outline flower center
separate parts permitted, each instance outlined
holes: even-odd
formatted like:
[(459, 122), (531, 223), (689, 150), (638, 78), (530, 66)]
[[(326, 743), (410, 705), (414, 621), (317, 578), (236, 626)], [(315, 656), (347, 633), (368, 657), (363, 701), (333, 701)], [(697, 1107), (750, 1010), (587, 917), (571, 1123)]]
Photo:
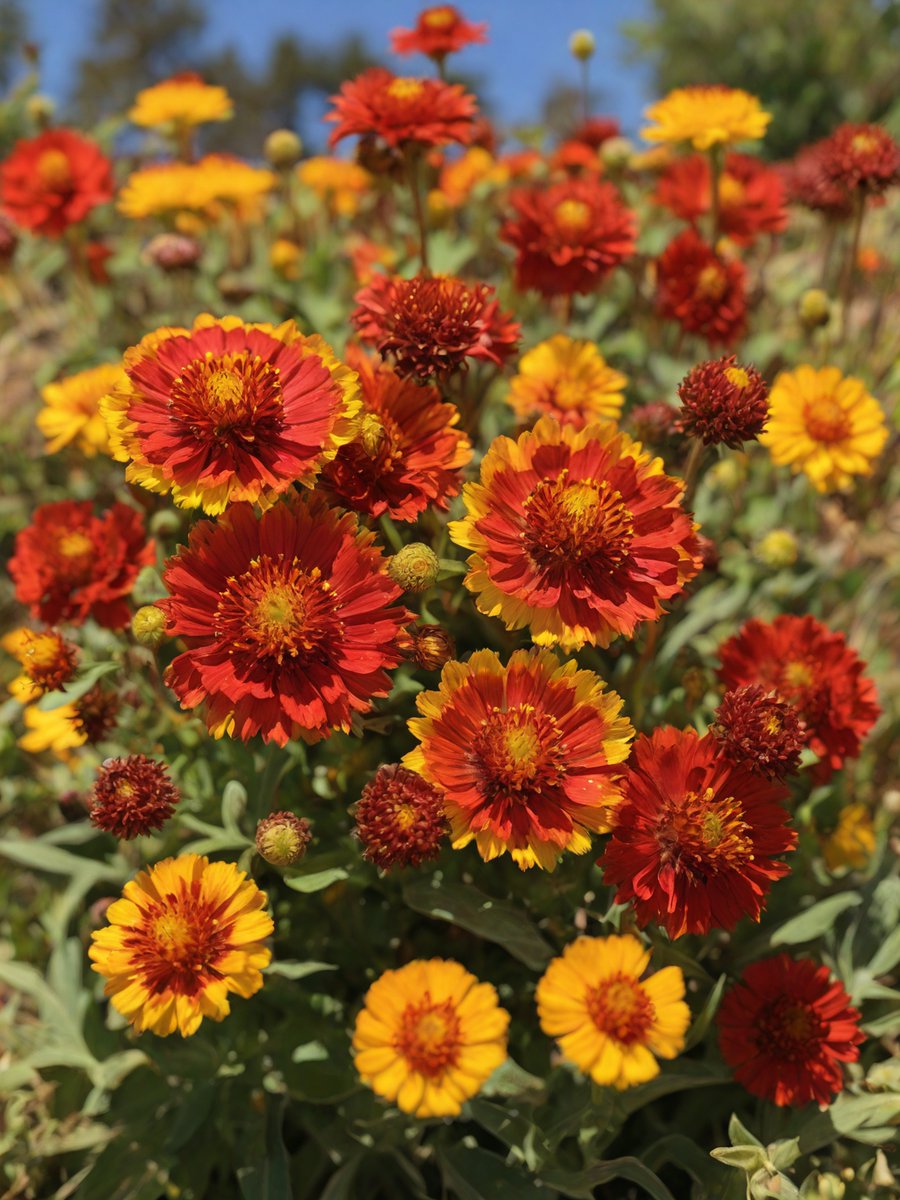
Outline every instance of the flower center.
[(740, 390), (746, 389), (750, 384), (750, 379), (746, 370), (740, 367), (731, 366), (726, 368), (724, 372), (725, 377), (732, 385)]
[(170, 407), (195, 437), (205, 441), (247, 449), (277, 433), (282, 423), (282, 392), (279, 368), (259, 356), (244, 352), (219, 356), (207, 355), (189, 362), (171, 384)]
[(586, 998), (588, 1011), (598, 1030), (625, 1045), (644, 1041), (656, 1015), (654, 1005), (638, 981), (625, 975), (619, 974), (588, 989)]
[(47, 187), (53, 189), (62, 189), (71, 183), (71, 167), (68, 157), (61, 149), (48, 149), (41, 154), (37, 163), (37, 173), (42, 183)]
[(419, 79), (408, 77), (397, 77), (388, 85), (387, 92), (391, 98), (402, 103), (409, 103), (419, 99), (424, 90), (423, 82)]
[(505, 711), (495, 706), (488, 717), (484, 718), (474, 740), (472, 754), (482, 776), (482, 786), (487, 793), (529, 793), (557, 783), (565, 771), (564, 759), (559, 745), (559, 732), (556, 720), (550, 714), (538, 712), (529, 704), (520, 704)]
[(753, 843), (750, 836), (751, 828), (742, 818), (743, 814), (740, 804), (731, 796), (718, 798), (710, 787), (702, 793), (688, 792), (679, 803), (671, 802), (661, 811), (656, 828), (656, 837), (660, 850), (660, 861), (663, 866), (670, 865), (677, 871), (683, 871), (704, 882), (721, 871), (736, 868), (753, 858)]
[(428, 991), (419, 1004), (408, 1004), (401, 1016), (399, 1030), (394, 1040), (394, 1047), (405, 1060), (411, 1069), (429, 1078), (435, 1078), (458, 1061), (460, 1046), (460, 1026), (454, 1005), (449, 999), (439, 1003), (433, 1002)]
[(65, 532), (60, 536), (57, 545), (58, 552), (64, 559), (71, 560), (82, 558), (93, 550), (93, 543), (87, 535), (80, 531)]
[(720, 177), (719, 190), (720, 203), (723, 208), (736, 207), (744, 202), (746, 191), (745, 187), (741, 181), (726, 172)]
[(767, 1054), (773, 1054), (790, 1061), (804, 1060), (821, 1038), (823, 1031), (822, 1022), (816, 1013), (801, 1002), (786, 996), (779, 996), (758, 1014), (756, 1038), (759, 1045), (765, 1047)]
[(573, 199), (567, 199), (560, 202), (554, 209), (554, 220), (559, 230), (568, 235), (574, 235), (584, 232), (591, 223), (591, 209), (585, 202)]
[(168, 893), (142, 913), (138, 924), (124, 929), (123, 946), (152, 996), (172, 991), (180, 995), (195, 995), (221, 976), (215, 965), (230, 951), (231, 923), (220, 920), (221, 909), (210, 900), (201, 897), (199, 883), (188, 884), (181, 880), (178, 893)]
[(360, 426), (358, 437), (364, 451), (371, 458), (376, 458), (385, 442), (388, 439), (384, 424), (376, 413), (368, 412), (363, 416)]
[(442, 6), (426, 10), (422, 15), (422, 21), (425, 26), (435, 29), (440, 29), (449, 27), (455, 23), (455, 14), (452, 8), (446, 6)]
[(848, 415), (833, 396), (819, 396), (815, 401), (805, 406), (804, 421), (809, 436), (815, 441), (826, 443), (836, 443), (845, 438), (850, 432), (850, 421)]
[(719, 263), (711, 263), (701, 270), (697, 279), (694, 291), (696, 297), (714, 300), (720, 299), (726, 290), (726, 274)]
[(546, 568), (566, 563), (589, 562), (593, 566), (610, 573), (627, 557), (633, 536), (632, 514), (625, 505), (619, 492), (606, 483), (590, 479), (569, 482), (568, 470), (564, 469), (556, 480), (543, 480), (525, 501), (526, 526), (522, 536), (529, 554), (539, 567)]
[(851, 138), (851, 145), (852, 149), (855, 153), (864, 154), (870, 153), (878, 149), (879, 144), (877, 138), (870, 133), (866, 132), (858, 132)]
[(798, 660), (789, 663), (784, 667), (783, 676), (784, 682), (793, 688), (800, 688), (807, 687), (813, 682), (813, 672), (807, 663)]

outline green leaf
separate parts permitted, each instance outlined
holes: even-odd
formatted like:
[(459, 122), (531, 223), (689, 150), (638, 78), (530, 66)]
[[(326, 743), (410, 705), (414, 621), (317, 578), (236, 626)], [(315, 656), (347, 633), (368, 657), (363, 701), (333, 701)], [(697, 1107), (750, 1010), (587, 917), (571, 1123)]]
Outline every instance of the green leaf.
[(773, 932), (770, 939), (771, 946), (800, 944), (818, 938), (834, 927), (835, 920), (843, 912), (862, 903), (862, 896), (857, 892), (848, 892), (829, 897), (815, 904), (797, 916), (790, 919)]
[(716, 982), (705, 1002), (703, 1007), (691, 1026), (687, 1034), (684, 1049), (688, 1050), (699, 1044), (705, 1035), (717, 1011), (728, 977), (723, 973)]
[(891, 971), (900, 960), (900, 927), (898, 927), (886, 938), (877, 951), (868, 965), (867, 970), (873, 978), (886, 974)]
[(648, 1082), (631, 1088), (622, 1096), (622, 1103), (625, 1114), (629, 1115), (637, 1111), (645, 1105), (666, 1095), (698, 1088), (727, 1084), (730, 1080), (730, 1076), (723, 1067), (685, 1061), (670, 1071), (664, 1067), (660, 1074)]
[(262, 1163), (238, 1169), (237, 1176), (243, 1200), (291, 1200), (290, 1162), (282, 1137), (282, 1127), (285, 1098), (269, 1096), (266, 1118), (266, 1134), (265, 1157)]
[(542, 971), (553, 955), (553, 949), (538, 931), (524, 911), (511, 901), (493, 899), (471, 885), (450, 883), (424, 878), (408, 884), (403, 891), (404, 902), (413, 910), (427, 916), (454, 924), (489, 941), (499, 944), (509, 953), (533, 969)]
[(335, 964), (313, 961), (300, 962), (296, 961), (277, 961), (271, 963), (264, 971), (264, 975), (276, 975), (295, 981), (316, 973), (327, 971), (333, 971), (337, 969)]
[(110, 661), (94, 664), (76, 676), (74, 680), (65, 686), (66, 688), (47, 693), (37, 702), (37, 708), (42, 711), (51, 711), (71, 703), (85, 695), (103, 677), (121, 669), (121, 663)]
[(744, 1171), (749, 1174), (765, 1167), (768, 1161), (766, 1149), (753, 1145), (738, 1145), (729, 1147), (716, 1148), (709, 1152), (711, 1157), (724, 1164)]
[(546, 1191), (529, 1182), (523, 1172), (506, 1164), (503, 1159), (479, 1147), (471, 1147), (461, 1144), (442, 1152), (439, 1159), (445, 1184), (459, 1200), (548, 1200)]
[(552, 1170), (543, 1172), (540, 1177), (543, 1183), (558, 1190), (565, 1196), (580, 1200), (592, 1200), (595, 1188), (616, 1179), (623, 1179), (640, 1186), (652, 1200), (674, 1200), (672, 1194), (655, 1173), (636, 1157), (622, 1157), (598, 1163), (583, 1171)]
[(303, 893), (313, 893), (323, 890), (335, 883), (348, 878), (349, 873), (344, 867), (332, 867), (306, 874), (298, 875), (289, 878), (285, 876), (284, 883), (293, 890)]
[(900, 1118), (900, 1095), (890, 1094), (855, 1097), (845, 1093), (839, 1096), (830, 1109), (811, 1118), (801, 1129), (799, 1135), (799, 1144), (802, 1154), (809, 1154), (828, 1145), (842, 1137), (848, 1137), (866, 1144), (878, 1145), (896, 1136), (896, 1125)]
[(546, 1088), (544, 1080), (527, 1072), (512, 1059), (508, 1058), (488, 1077), (479, 1094), (487, 1097), (498, 1096), (505, 1098), (523, 1097), (532, 1102), (537, 1102), (544, 1095)]
[(236, 780), (229, 780), (223, 789), (221, 805), (221, 814), (223, 826), (229, 833), (240, 835), (241, 833), (238, 822), (246, 809), (248, 799), (246, 790), (243, 784)]
[(753, 1145), (762, 1147), (762, 1143), (745, 1127), (736, 1114), (732, 1114), (729, 1121), (728, 1130), (729, 1140), (733, 1146), (740, 1145)]

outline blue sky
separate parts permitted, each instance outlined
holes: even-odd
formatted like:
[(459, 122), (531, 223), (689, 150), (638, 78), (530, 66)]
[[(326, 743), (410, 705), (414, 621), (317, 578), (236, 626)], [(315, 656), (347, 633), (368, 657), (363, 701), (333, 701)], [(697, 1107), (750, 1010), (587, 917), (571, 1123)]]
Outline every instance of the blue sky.
[[(568, 36), (573, 29), (588, 28), (596, 35), (598, 50), (592, 64), (592, 81), (599, 94), (598, 111), (618, 116), (626, 132), (634, 133), (640, 123), (641, 110), (650, 99), (646, 73), (636, 66), (622, 64), (626, 43), (619, 31), (620, 22), (645, 15), (649, 0), (460, 0), (458, 6), (469, 19), (488, 21), (490, 44), (468, 48), (460, 58), (461, 66), (487, 79), (486, 96), (504, 123), (524, 122), (536, 117), (542, 97), (552, 83), (577, 80), (576, 66), (567, 51)], [(207, 0), (208, 20), (207, 48), (214, 49), (235, 41), (248, 61), (259, 63), (272, 39), (285, 30), (306, 36), (313, 45), (325, 45), (354, 30), (364, 34), (373, 50), (387, 50), (387, 32), (397, 25), (411, 25), (422, 4), (412, 0)], [(26, 0), (32, 38), (42, 46), (43, 89), (58, 99), (64, 97), (72, 81), (75, 62), (88, 51), (96, 0)], [(405, 69), (424, 69), (426, 60), (415, 57)], [(404, 60), (387, 60), (397, 69)]]

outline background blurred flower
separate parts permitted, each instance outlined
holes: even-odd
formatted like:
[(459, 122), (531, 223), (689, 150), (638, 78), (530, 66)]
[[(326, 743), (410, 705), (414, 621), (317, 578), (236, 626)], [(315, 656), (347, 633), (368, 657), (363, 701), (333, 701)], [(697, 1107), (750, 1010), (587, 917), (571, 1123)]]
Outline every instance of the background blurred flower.
[(696, 150), (707, 150), (715, 146), (763, 138), (771, 118), (762, 108), (758, 99), (745, 91), (720, 85), (701, 85), (674, 89), (662, 100), (650, 106), (645, 114), (652, 124), (641, 131), (641, 137), (650, 142), (676, 142), (689, 141)]
[(519, 361), (517, 373), (511, 380), (506, 399), (523, 424), (541, 415), (549, 415), (578, 429), (596, 420), (615, 421), (619, 417), (624, 399), (623, 393), (628, 381), (626, 376), (610, 367), (594, 342), (575, 340), (565, 334), (558, 334), (528, 350)]
[(394, 53), (405, 56), (414, 53), (422, 53), (440, 62), (450, 53), (455, 53), (472, 44), (481, 44), (486, 42), (487, 23), (469, 23), (453, 5), (442, 4), (426, 8), (420, 12), (413, 29), (397, 28), (390, 33), (391, 47)]
[(123, 383), (125, 377), (121, 364), (106, 363), (66, 377), (56, 382), (45, 385), (40, 391), (45, 407), (37, 414), (36, 423), (47, 440), (46, 453), (51, 454), (74, 442), (83, 453), (90, 457), (108, 450), (109, 440), (105, 421), (100, 412), (100, 400), (109, 392)]
[(26, 628), (19, 628), (9, 632), (0, 639), (0, 645), (18, 660), (24, 672), (8, 685), (9, 693), (24, 704), (32, 701), (49, 692), (58, 690), (73, 677), (78, 663), (78, 649), (56, 630), (36, 631)]
[(0, 203), (5, 211), (21, 228), (53, 238), (61, 236), (67, 228), (83, 220), (95, 208), (113, 197), (113, 183), (110, 163), (96, 143), (71, 130), (61, 128), (45, 131), (34, 138), (17, 141), (11, 153), (0, 165)]
[(730, 344), (742, 336), (746, 325), (747, 307), (745, 287), (746, 269), (739, 260), (720, 258), (694, 230), (688, 229), (670, 242), (656, 263), (657, 281), (656, 309), (663, 318), (676, 321), (686, 333), (698, 333), (711, 344)]
[[(737, 244), (749, 244), (762, 233), (780, 233), (787, 227), (786, 191), (781, 172), (752, 156), (730, 152), (725, 157), (719, 184), (718, 230)], [(677, 159), (665, 168), (657, 184), (654, 199), (682, 219), (695, 223), (711, 210), (711, 170), (707, 156), (697, 154)]]
[(232, 102), (225, 88), (208, 84), (196, 72), (184, 71), (137, 93), (135, 103), (127, 115), (134, 124), (145, 127), (157, 128), (170, 126), (176, 128), (190, 127), (209, 122), (228, 120), (233, 114)]
[(312, 191), (320, 202), (333, 214), (348, 217), (356, 213), (362, 199), (372, 188), (374, 181), (373, 176), (361, 166), (353, 162), (330, 156), (317, 156), (304, 160), (297, 168), (297, 175), (302, 185)]
[(337, 123), (329, 138), (330, 146), (351, 135), (376, 137), (392, 148), (440, 146), (452, 143), (465, 144), (472, 140), (477, 109), (475, 99), (458, 84), (451, 85), (439, 80), (395, 76), (383, 67), (373, 67), (343, 84), (338, 95), (332, 97), (333, 109), (324, 119)]

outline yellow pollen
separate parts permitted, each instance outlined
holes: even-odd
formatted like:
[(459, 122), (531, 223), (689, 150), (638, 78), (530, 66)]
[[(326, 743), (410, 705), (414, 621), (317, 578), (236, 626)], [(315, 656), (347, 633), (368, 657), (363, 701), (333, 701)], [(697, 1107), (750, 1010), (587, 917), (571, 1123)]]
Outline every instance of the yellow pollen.
[(782, 723), (778, 715), (773, 713), (767, 719), (765, 725), (766, 730), (771, 736), (782, 731)]
[(408, 77), (397, 77), (388, 85), (387, 94), (393, 99), (403, 102), (410, 102), (419, 98), (424, 90), (423, 82), (419, 79)]
[(506, 733), (506, 743), (509, 754), (514, 763), (521, 766), (534, 763), (540, 751), (541, 745), (536, 731), (530, 723), (521, 726), (509, 728)]
[(709, 264), (699, 274), (695, 288), (695, 294), (701, 297), (712, 299), (719, 299), (724, 292), (726, 284), (725, 274), (721, 266), (717, 264)]
[(737, 178), (725, 172), (719, 181), (719, 194), (721, 207), (734, 207), (742, 203), (745, 197), (745, 187)]
[(375, 458), (384, 443), (386, 436), (385, 427), (376, 413), (368, 412), (362, 419), (359, 435), (360, 442), (367, 455), (371, 458)]
[(430, 28), (445, 28), (453, 24), (455, 20), (455, 16), (453, 10), (448, 7), (436, 7), (423, 13), (423, 23)]
[(574, 519), (592, 515), (599, 506), (599, 495), (596, 487), (589, 483), (578, 482), (567, 486), (561, 496), (561, 507), (568, 516)]
[(267, 592), (258, 602), (255, 615), (259, 625), (270, 636), (282, 636), (289, 633), (302, 623), (304, 613), (301, 599), (294, 590), (288, 587), (276, 587)]
[(79, 531), (63, 534), (59, 539), (57, 548), (60, 555), (70, 559), (82, 557), (93, 550), (93, 544), (87, 535)]
[(403, 831), (407, 830), (414, 824), (416, 817), (416, 812), (414, 807), (410, 804), (400, 804), (395, 811), (395, 823), (398, 828)]
[(218, 369), (211, 374), (206, 385), (207, 398), (211, 407), (221, 410), (226, 410), (240, 404), (244, 396), (244, 388), (242, 379), (234, 372), (224, 369)]
[(591, 220), (591, 211), (589, 206), (581, 200), (567, 199), (559, 203), (554, 210), (554, 219), (559, 229), (568, 234), (575, 234), (583, 232), (589, 225)]
[(58, 149), (49, 149), (39, 156), (37, 167), (37, 172), (43, 184), (51, 188), (64, 186), (71, 181), (71, 168), (69, 160), (65, 153)]
[(729, 383), (741, 390), (746, 389), (750, 383), (750, 379), (746, 370), (742, 368), (733, 366), (725, 369), (724, 374)]
[[(715, 847), (721, 842), (724, 831), (723, 821), (717, 813), (712, 811), (707, 811), (702, 818), (702, 837), (707, 846)], [(707, 799), (712, 800), (712, 790), (708, 788)]]
[(165, 955), (167, 951), (173, 957), (182, 952), (188, 939), (190, 931), (188, 924), (184, 918), (170, 913), (166, 913), (160, 916), (156, 921), (153, 928), (153, 933), (161, 951)]
[(851, 140), (851, 146), (855, 152), (864, 153), (870, 152), (876, 149), (878, 145), (877, 139), (869, 133), (865, 132), (859, 132)]
[(808, 665), (800, 661), (795, 661), (787, 664), (784, 670), (784, 680), (791, 686), (799, 687), (806, 686), (812, 683), (813, 679), (812, 671)]

